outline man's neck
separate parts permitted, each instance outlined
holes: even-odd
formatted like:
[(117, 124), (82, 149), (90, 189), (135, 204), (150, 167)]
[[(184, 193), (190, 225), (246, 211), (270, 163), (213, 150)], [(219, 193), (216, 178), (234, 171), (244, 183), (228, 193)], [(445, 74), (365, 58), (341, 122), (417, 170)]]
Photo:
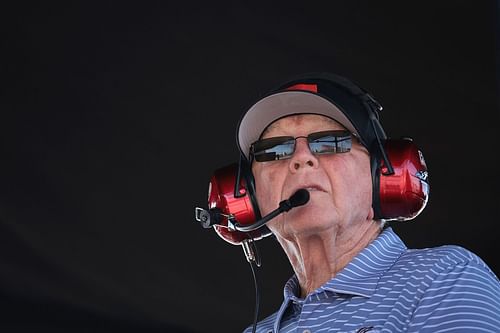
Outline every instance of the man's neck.
[(301, 289), (301, 296), (302, 298), (309, 294), (334, 277), (360, 252), (378, 236), (381, 230), (379, 222), (372, 220), (362, 224), (357, 229), (341, 230), (327, 230), (321, 234), (309, 235), (291, 240), (278, 239), (287, 255), (298, 278)]

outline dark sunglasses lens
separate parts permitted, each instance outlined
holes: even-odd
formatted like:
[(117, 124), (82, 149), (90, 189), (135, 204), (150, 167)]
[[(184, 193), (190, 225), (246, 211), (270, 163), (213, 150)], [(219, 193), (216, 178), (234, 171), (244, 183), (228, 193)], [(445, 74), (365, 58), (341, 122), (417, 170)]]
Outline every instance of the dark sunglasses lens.
[(274, 138), (264, 139), (256, 142), (253, 146), (253, 155), (256, 161), (261, 162), (277, 160), (288, 158), (293, 155), (295, 146), (295, 141), (293, 137), (276, 137)]
[(326, 131), (314, 133), (308, 136), (309, 146), (312, 153), (317, 154), (339, 153), (350, 152), (352, 144), (351, 134), (347, 131)]
[[(333, 131), (326, 131), (311, 133), (307, 138), (310, 150), (314, 154), (344, 153), (351, 151), (352, 141), (350, 132), (346, 131), (335, 130)], [(285, 137), (277, 137), (259, 140), (252, 145), (252, 155), (257, 162), (261, 162), (279, 160), (289, 158), (292, 156), (295, 150), (295, 138), (287, 136)]]

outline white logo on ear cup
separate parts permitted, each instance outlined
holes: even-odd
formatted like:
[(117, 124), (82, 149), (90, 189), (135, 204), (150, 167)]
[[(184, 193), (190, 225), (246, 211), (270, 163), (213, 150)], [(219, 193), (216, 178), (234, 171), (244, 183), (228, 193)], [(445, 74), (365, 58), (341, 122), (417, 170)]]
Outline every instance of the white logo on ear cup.
[(425, 160), (421, 151), (419, 149), (418, 151), (420, 162), (426, 169), (427, 167), (425, 161)]
[(426, 171), (419, 171), (414, 175), (422, 181), (427, 182), (428, 174), (428, 172)]

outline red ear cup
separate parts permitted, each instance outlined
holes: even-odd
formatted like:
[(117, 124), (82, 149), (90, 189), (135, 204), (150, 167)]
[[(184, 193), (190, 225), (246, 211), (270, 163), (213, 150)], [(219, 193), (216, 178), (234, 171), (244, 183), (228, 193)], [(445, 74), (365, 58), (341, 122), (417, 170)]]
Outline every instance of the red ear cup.
[(383, 175), (388, 171), (383, 161), (379, 171), (379, 189), (381, 218), (385, 220), (398, 220), (402, 221), (412, 219), (422, 212), (428, 202), (429, 194), (428, 172), (425, 161), (421, 152), (416, 146), (411, 139), (406, 138), (397, 140), (393, 139), (386, 140), (385, 145), (385, 150), (392, 165), (395, 173), (391, 175)]
[(224, 215), (221, 218), (221, 223), (213, 226), (219, 236), (231, 244), (238, 245), (247, 239), (258, 240), (271, 234), (268, 228), (264, 226), (256, 230), (247, 233), (228, 229), (228, 219), (234, 218), (240, 225), (249, 225), (254, 223), (260, 216), (254, 204), (255, 200), (251, 191), (250, 186), (247, 186), (247, 177), (240, 177), (239, 196), (235, 197), (234, 193), (238, 170), (238, 164), (235, 163), (216, 170), (211, 178), (209, 185), (208, 204), (208, 209), (219, 208)]

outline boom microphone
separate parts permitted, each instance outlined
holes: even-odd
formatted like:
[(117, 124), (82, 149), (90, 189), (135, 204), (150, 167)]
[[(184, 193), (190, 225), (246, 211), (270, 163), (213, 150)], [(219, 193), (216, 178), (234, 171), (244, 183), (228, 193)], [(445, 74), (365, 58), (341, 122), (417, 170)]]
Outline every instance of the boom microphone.
[(283, 208), (283, 212), (287, 212), (288, 211), (292, 208), (303, 205), (307, 203), (310, 197), (309, 191), (305, 189), (300, 189), (297, 191), (287, 200), (280, 202), (279, 206)]
[(288, 211), (293, 208), (306, 204), (309, 200), (310, 196), (309, 192), (305, 189), (299, 189), (288, 199), (284, 200), (279, 203), (279, 207), (268, 214), (258, 221), (250, 225), (241, 225), (238, 223), (234, 223), (232, 227), (236, 230), (243, 232), (249, 232), (258, 229), (273, 218), (282, 213)]

